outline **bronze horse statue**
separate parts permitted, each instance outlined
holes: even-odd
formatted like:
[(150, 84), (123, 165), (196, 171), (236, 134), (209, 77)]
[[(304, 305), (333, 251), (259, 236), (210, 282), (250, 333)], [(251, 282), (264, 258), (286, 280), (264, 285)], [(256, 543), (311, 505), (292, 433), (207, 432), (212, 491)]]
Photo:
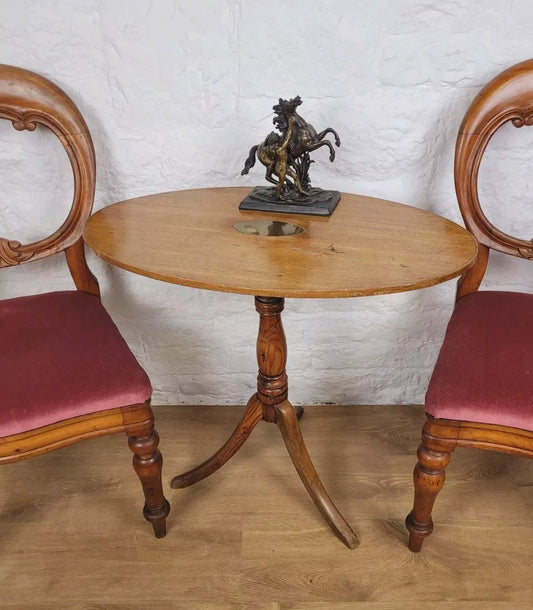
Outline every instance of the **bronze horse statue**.
[[(303, 195), (309, 194), (303, 189), (310, 184), (308, 169), (310, 164), (309, 153), (323, 146), (328, 146), (330, 153), (329, 158), (332, 163), (335, 158), (335, 151), (331, 142), (323, 138), (330, 132), (334, 137), (336, 146), (340, 146), (340, 138), (334, 129), (328, 128), (319, 133), (296, 112), (296, 108), (302, 104), (302, 99), (298, 96), (290, 100), (279, 99), (279, 103), (272, 107), (276, 115), (273, 122), (281, 132), (281, 136), (275, 132), (271, 132), (264, 142), (251, 148), (249, 155), (245, 162), (241, 175), (247, 174), (254, 165), (256, 156), (267, 167), (265, 176), (266, 180), (276, 185), (276, 199), (279, 199), (284, 189), (292, 190), (295, 186), (299, 193)], [(292, 178), (294, 185), (289, 181), (288, 177)], [(278, 176), (277, 182), (272, 176)]]

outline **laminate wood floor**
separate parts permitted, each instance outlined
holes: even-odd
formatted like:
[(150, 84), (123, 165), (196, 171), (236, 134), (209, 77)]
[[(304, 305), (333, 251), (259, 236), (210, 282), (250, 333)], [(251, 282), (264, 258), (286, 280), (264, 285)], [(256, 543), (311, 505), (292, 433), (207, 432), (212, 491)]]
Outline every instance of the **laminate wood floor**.
[(141, 514), (142, 492), (131, 465), (125, 437), (117, 435), (86, 442), (27, 461), (1, 467), (0, 487), (0, 607), (21, 610), (208, 610), (246, 609), (257, 610), (417, 610), (507, 610), (533, 607), (533, 460), (480, 451), (457, 449), (448, 470), (448, 478), (434, 511), (435, 531), (419, 555), (409, 553), (403, 519), (412, 506), (412, 471), (424, 412), (421, 407), (308, 407), (301, 423), (308, 447), (327, 489), (360, 537), (360, 547), (350, 552), (330, 531), (302, 487), (275, 426), (261, 422), (241, 451), (224, 468), (203, 482), (184, 490), (169, 490), (170, 477), (194, 465), (212, 453), (233, 429), (243, 407), (160, 407), (155, 409), (164, 460), (165, 491), (172, 507), (167, 537), (157, 541)]

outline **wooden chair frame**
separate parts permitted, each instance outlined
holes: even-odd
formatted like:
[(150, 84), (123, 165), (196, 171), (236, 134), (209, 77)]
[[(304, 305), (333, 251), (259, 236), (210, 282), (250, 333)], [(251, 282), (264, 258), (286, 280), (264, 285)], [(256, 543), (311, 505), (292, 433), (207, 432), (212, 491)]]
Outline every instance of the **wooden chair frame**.
[[(479, 253), (475, 264), (458, 282), (456, 301), (478, 290), (486, 270), (490, 249), (526, 259), (533, 259), (533, 242), (513, 237), (495, 227), (484, 215), (478, 196), (478, 174), (482, 158), (488, 144), (494, 134), (501, 126), (510, 121), (517, 127), (533, 124), (533, 60), (527, 60), (504, 71), (491, 81), (475, 98), (463, 119), (456, 142), (455, 161), (455, 185), (459, 205), (466, 227), (479, 241)], [(431, 515), (435, 499), (445, 483), (445, 469), (455, 447), (472, 447), (529, 457), (533, 457), (533, 431), (497, 425), (435, 418), (428, 414), (418, 452), (418, 461), (414, 471), (415, 496), (413, 509), (406, 519), (406, 524), (410, 533), (409, 547), (412, 552), (420, 552), (424, 539), (434, 530)]]
[[(82, 231), (92, 209), (96, 176), (94, 147), (87, 125), (75, 104), (62, 90), (46, 78), (24, 69), (0, 64), (0, 118), (10, 120), (16, 130), (35, 130), (38, 124), (48, 128), (59, 138), (69, 158), (74, 176), (74, 194), (71, 209), (62, 225), (51, 235), (35, 242), (26, 244), (0, 237), (0, 267), (10, 267), (37, 260), (64, 251), (76, 289), (100, 297), (98, 282), (86, 264)], [(130, 405), (77, 417), (19, 434), (0, 438), (0, 464), (22, 460), (87, 439), (120, 432), (126, 433), (133, 456), (133, 466), (141, 482), (145, 497), (144, 516), (152, 524), (156, 537), (163, 537), (166, 532), (166, 517), (169, 512), (169, 505), (163, 494), (161, 478), (162, 456), (158, 449), (159, 438), (154, 428), (152, 411), (149, 400), (142, 404)]]

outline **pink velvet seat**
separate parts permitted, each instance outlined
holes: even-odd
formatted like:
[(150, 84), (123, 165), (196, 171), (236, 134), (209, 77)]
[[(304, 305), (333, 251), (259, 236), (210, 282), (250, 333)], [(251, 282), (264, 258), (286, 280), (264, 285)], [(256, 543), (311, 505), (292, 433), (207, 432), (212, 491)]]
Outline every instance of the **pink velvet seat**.
[(2, 375), (0, 386), (0, 438), (82, 415), (144, 402), (150, 399), (152, 391), (149, 379), (134, 357), (97, 296), (77, 291), (41, 294), (0, 301), (0, 345), (14, 347), (0, 351), (0, 368)]
[(489, 291), (479, 291), (466, 296), (458, 301), (448, 326), (445, 337), (427, 392), (425, 406), (427, 413), (438, 418), (503, 425), (533, 431), (533, 295), (521, 293)]

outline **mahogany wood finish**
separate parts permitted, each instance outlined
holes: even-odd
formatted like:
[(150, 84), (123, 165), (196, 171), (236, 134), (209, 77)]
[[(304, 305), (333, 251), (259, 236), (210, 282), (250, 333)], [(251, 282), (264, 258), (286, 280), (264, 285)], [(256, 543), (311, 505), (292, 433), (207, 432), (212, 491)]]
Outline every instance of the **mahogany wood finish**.
[(0, 237), (0, 267), (16, 265), (32, 260), (37, 260), (66, 249), (80, 239), (82, 231), (91, 212), (95, 186), (95, 156), (91, 137), (83, 117), (71, 99), (58, 87), (46, 78), (32, 72), (16, 67), (0, 64), (0, 118), (10, 120), (17, 131), (34, 131), (39, 124), (48, 128), (58, 137), (70, 160), (74, 178), (74, 195), (71, 210), (62, 225), (51, 235), (30, 244), (22, 244), (16, 240)]
[(131, 450), (134, 454), (133, 459), (133, 466), (142, 484), (146, 500), (143, 511), (144, 516), (152, 525), (156, 537), (160, 538), (166, 536), (166, 518), (170, 509), (169, 503), (163, 495), (161, 478), (162, 464), (162, 455), (157, 448), (159, 444), (159, 438), (152, 421), (134, 435), (129, 436), (128, 443)]
[(209, 458), (201, 464), (190, 470), (174, 477), (171, 482), (171, 487), (175, 489), (187, 487), (200, 481), (215, 472), (229, 460), (243, 445), (255, 427), (263, 419), (263, 409), (262, 404), (254, 394), (248, 402), (245, 412), (228, 440)]
[(96, 278), (89, 269), (86, 260), (83, 239), (79, 238), (72, 246), (66, 248), (65, 253), (67, 263), (77, 289), (96, 296), (100, 296), (100, 292), (98, 282)]
[[(209, 458), (198, 466), (180, 475), (176, 475), (171, 482), (171, 488), (185, 488), (198, 482), (212, 474), (227, 462), (242, 446), (248, 438), (255, 427), (263, 418), (263, 405), (254, 393), (248, 402), (244, 413), (236, 427), (226, 442)], [(300, 419), (303, 414), (304, 408), (297, 405), (294, 409), (297, 419)]]
[(327, 493), (317, 473), (304, 442), (294, 409), (288, 401), (284, 402), (274, 407), (276, 418), (276, 423), (281, 432), (284, 441), (290, 456), (306, 489), (317, 507), (335, 533), (350, 549), (354, 549), (360, 544), (356, 535)]
[(285, 368), (287, 357), (287, 346), (281, 318), (281, 313), (284, 307), (284, 299), (276, 297), (258, 297), (254, 299), (260, 318), (256, 349), (258, 366), (257, 392), (250, 398), (243, 417), (228, 440), (214, 455), (197, 467), (173, 478), (171, 484), (171, 488), (183, 488), (202, 480), (217, 470), (236, 453), (248, 438), (256, 424), (262, 420), (277, 424), (292, 460), (306, 488), (315, 504), (338, 537), (352, 550), (358, 543), (357, 537), (330, 498), (318, 476), (305, 445), (297, 419), (297, 413), (288, 400), (288, 380)]
[[(16, 129), (34, 131), (39, 124), (48, 128), (59, 138), (70, 160), (74, 179), (74, 194), (71, 210), (62, 225), (51, 235), (29, 244), (23, 244), (16, 240), (0, 237), (0, 268), (14, 266), (33, 261), (64, 251), (71, 275), (78, 290), (99, 296), (98, 283), (86, 264), (82, 231), (92, 209), (95, 185), (95, 154), (89, 130), (81, 114), (71, 99), (57, 86), (42, 76), (20, 68), (0, 64), (0, 118), (10, 120)], [(133, 464), (141, 482), (145, 498), (144, 516), (152, 523), (156, 537), (164, 536), (169, 505), (163, 495), (161, 479), (162, 457), (157, 447), (159, 440), (154, 428), (152, 412), (149, 401), (142, 404), (130, 405), (73, 418), (18, 434), (0, 438), (0, 464), (19, 461), (87, 439), (120, 432), (127, 433), (130, 447), (134, 454)], [(16, 350), (16, 344), (9, 347)]]
[[(171, 283), (225, 292), (288, 298), (339, 298), (394, 293), (426, 287), (460, 276), (475, 262), (478, 245), (469, 233), (451, 221), (417, 208), (371, 197), (344, 193), (333, 215), (327, 218), (313, 216), (265, 213), (238, 210), (239, 202), (250, 192), (250, 188), (232, 187), (179, 191), (146, 196), (111, 205), (95, 213), (87, 223), (84, 234), (87, 244), (104, 260), (135, 273)], [(276, 220), (301, 226), (306, 231), (298, 235), (271, 237), (241, 234), (232, 227), (234, 223), (258, 218)]]
[(212, 188), (157, 194), (118, 203), (99, 211), (88, 221), (84, 234), (87, 243), (100, 257), (124, 269), (159, 280), (199, 288), (254, 295), (259, 321), (257, 344), (258, 375), (256, 392), (249, 401), (241, 420), (228, 440), (211, 457), (195, 468), (173, 478), (172, 488), (183, 488), (198, 482), (216, 471), (238, 451), (261, 419), (277, 424), (292, 460), (309, 494), (333, 530), (348, 547), (354, 548), (358, 542), (355, 534), (331, 500), (319, 478), (305, 446), (297, 420), (302, 412), (301, 408), (294, 409), (288, 400), (286, 365), (287, 349), (281, 318), (285, 297), (330, 298), (390, 293), (425, 287), (459, 276), (475, 262), (478, 244), (468, 232), (450, 221), (416, 208), (369, 197), (343, 194), (334, 214), (329, 218), (282, 214), (268, 214), (268, 219), (300, 225), (305, 231), (297, 235), (269, 237), (240, 233), (233, 228), (234, 222), (266, 218), (264, 213), (238, 210), (238, 205), (250, 190), (246, 188)]
[[(476, 97), (469, 108), (460, 127), (456, 145), (455, 162), (455, 184), (459, 206), (467, 228), (475, 235), (480, 245), (477, 261), (458, 281), (457, 300), (478, 290), (486, 270), (490, 249), (522, 258), (533, 260), (533, 248), (531, 242), (508, 235), (490, 223), (483, 212), (478, 195), (478, 174), (482, 157), (491, 138), (500, 127), (510, 121), (517, 127), (533, 124), (533, 60), (527, 60), (511, 67), (494, 78)], [(457, 446), (477, 448), (514, 454), (526, 457), (533, 457), (533, 431), (492, 424), (434, 418), (427, 413), (428, 418), (423, 429), (422, 442), (418, 451), (418, 461), (414, 471), (415, 496), (413, 509), (406, 519), (406, 524), (410, 533), (409, 548), (414, 552), (420, 552), (425, 537), (429, 536), (434, 528), (431, 515), (434, 502), (444, 483), (445, 477), (444, 470), (450, 459), (450, 454)]]

